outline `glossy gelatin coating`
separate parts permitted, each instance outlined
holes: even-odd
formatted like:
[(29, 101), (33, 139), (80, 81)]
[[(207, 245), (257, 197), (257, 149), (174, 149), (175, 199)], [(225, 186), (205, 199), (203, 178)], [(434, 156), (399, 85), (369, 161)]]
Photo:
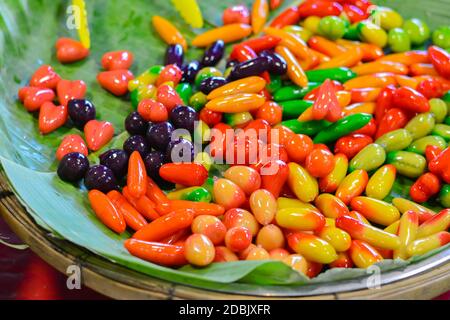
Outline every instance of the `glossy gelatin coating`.
[(359, 268), (367, 268), (374, 264), (383, 260), (383, 258), (380, 254), (375, 248), (363, 241), (357, 240), (353, 240), (351, 246), (349, 250), (349, 254), (355, 266)]
[(318, 210), (314, 210), (309, 208), (304, 208), (298, 207), (296, 208), (291, 208), (279, 209), (276, 214), (275, 219), (276, 223), (280, 226), (291, 230), (304, 231), (312, 231), (320, 229), (325, 225), (325, 218)]
[(310, 202), (314, 200), (319, 193), (317, 180), (309, 174), (307, 170), (301, 166), (292, 162), (288, 164), (289, 168), (288, 184), (291, 189), (300, 200), (306, 202)]
[(307, 259), (309, 261), (321, 263), (330, 263), (337, 258), (337, 254), (334, 248), (326, 241), (314, 235), (301, 232), (293, 232), (287, 236), (288, 244), (290, 248)]
[(335, 195), (343, 201), (347, 205), (349, 205), (351, 200), (355, 197), (361, 195), (366, 187), (369, 178), (366, 170), (358, 169), (347, 175), (338, 187), (336, 191)]
[(361, 196), (359, 196), (352, 199), (350, 204), (353, 210), (357, 211), (364, 215), (368, 220), (373, 222), (379, 224), (387, 226), (394, 222), (400, 218), (400, 214), (398, 209), (394, 206), (386, 202), (377, 199)]
[(381, 200), (390, 194), (393, 185), (395, 181), (396, 175), (396, 168), (391, 165), (384, 165), (377, 170), (370, 178), (368, 182), (366, 187), (365, 192), (368, 197)]

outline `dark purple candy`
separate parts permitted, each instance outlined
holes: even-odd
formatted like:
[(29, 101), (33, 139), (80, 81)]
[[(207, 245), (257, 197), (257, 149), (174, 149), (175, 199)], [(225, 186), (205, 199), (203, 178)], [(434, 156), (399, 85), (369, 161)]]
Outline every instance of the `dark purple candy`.
[(181, 138), (170, 142), (167, 148), (165, 156), (165, 162), (171, 162), (175, 163), (184, 162), (192, 162), (194, 159), (194, 147), (192, 143), (188, 140)]
[(199, 117), (198, 113), (192, 107), (188, 106), (178, 106), (173, 108), (169, 116), (170, 121), (174, 126), (175, 128), (180, 129), (185, 129), (190, 132), (194, 132), (195, 121), (198, 121)]
[(224, 54), (224, 47), (225, 49), (224, 41), (220, 40), (218, 40), (213, 43), (206, 49), (202, 58), (201, 65), (204, 67), (208, 67), (215, 66), (222, 58)]
[(85, 175), (84, 180), (85, 187), (89, 190), (96, 189), (104, 193), (106, 193), (112, 190), (118, 190), (118, 184), (115, 175), (111, 169), (103, 165), (95, 165), (90, 167)]
[(235, 60), (228, 60), (226, 64), (226, 68), (233, 67), (237, 65), (238, 63), (239, 65), (239, 61)]
[(164, 164), (165, 160), (165, 155), (163, 152), (159, 151), (150, 151), (144, 159), (144, 161), (147, 173), (150, 177), (154, 179), (158, 177), (159, 177), (159, 168)]
[(220, 87), (227, 83), (226, 79), (222, 77), (218, 77), (214, 76), (215, 77), (210, 77), (205, 79), (200, 83), (199, 90), (203, 93), (207, 95), (208, 94), (215, 89)]
[(283, 57), (274, 52), (268, 51), (269, 50), (265, 50), (260, 53), (260, 56), (264, 56), (268, 58), (269, 60), (269, 67), (268, 71), (273, 74), (282, 75), (286, 74), (287, 70), (287, 64)]
[(116, 178), (119, 179), (123, 178), (127, 174), (128, 168), (128, 163), (129, 157), (127, 153), (123, 150), (117, 149), (112, 149), (105, 152), (99, 156), (100, 164), (104, 165), (112, 170)]
[(167, 122), (162, 122), (156, 123), (150, 125), (147, 131), (146, 136), (147, 141), (150, 147), (161, 151), (165, 151), (171, 139), (171, 136), (174, 129), (171, 123)]
[(86, 173), (89, 168), (89, 162), (88, 158), (84, 155), (80, 153), (76, 152), (72, 152), (65, 155), (61, 160), (58, 166), (57, 173), (60, 178), (64, 181), (71, 182), (76, 182), (82, 179)]
[(140, 153), (141, 157), (145, 157), (150, 150), (150, 149), (146, 140), (144, 136), (138, 135), (134, 135), (130, 137), (124, 142), (123, 147), (124, 151), (130, 156), (132, 152), (137, 151)]
[(183, 65), (184, 55), (183, 47), (179, 44), (172, 44), (174, 45), (169, 45), (166, 51), (165, 60), (165, 65), (168, 65), (175, 64), (180, 67)]
[(267, 71), (269, 67), (269, 59), (263, 55), (258, 57), (254, 58), (238, 64), (234, 66), (229, 76), (229, 79), (234, 80), (258, 75), (265, 71)]
[(183, 74), (181, 80), (181, 82), (193, 83), (197, 74), (198, 73), (200, 69), (200, 65), (199, 61), (193, 60), (195, 61), (191, 61), (188, 65), (183, 65), (181, 69)]
[(78, 128), (83, 128), (86, 123), (91, 120), (95, 119), (96, 115), (96, 111), (94, 106), (89, 100), (83, 99), (73, 99), (68, 101), (68, 112), (70, 119), (74, 122), (75, 126), (80, 127)]
[(138, 134), (145, 135), (148, 128), (148, 122), (142, 118), (138, 112), (134, 111), (135, 112), (130, 113), (125, 120), (125, 128), (130, 134), (134, 135)]

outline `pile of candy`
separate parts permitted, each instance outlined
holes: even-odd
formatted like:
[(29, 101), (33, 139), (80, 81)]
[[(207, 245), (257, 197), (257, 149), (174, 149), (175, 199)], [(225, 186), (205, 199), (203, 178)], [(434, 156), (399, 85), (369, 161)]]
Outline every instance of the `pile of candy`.
[[(243, 260), (279, 260), (311, 278), (328, 268), (365, 268), (384, 259), (405, 259), (428, 252), (450, 242), (450, 209), (435, 212), (427, 207), (429, 199), (445, 208), (450, 207), (450, 64), (450, 27), (443, 27), (431, 33), (426, 24), (418, 19), (404, 20), (397, 12), (385, 7), (373, 6), (369, 0), (307, 1), (288, 8), (267, 24), (269, 15), (282, 1), (255, 0), (250, 11), (243, 4), (226, 9), (223, 14), (223, 25), (196, 36), (191, 42), (192, 46), (206, 48), (200, 60), (183, 61), (189, 44), (171, 22), (159, 16), (152, 17), (153, 28), (168, 45), (164, 65), (153, 66), (135, 78), (129, 70), (134, 57), (130, 51), (106, 52), (101, 61), (103, 70), (97, 78), (102, 87), (117, 96), (128, 95), (135, 110), (124, 121), (130, 135), (121, 149), (112, 149), (100, 154), (100, 164), (90, 165), (87, 154), (106, 146), (115, 131), (109, 122), (95, 120), (95, 106), (83, 97), (87, 86), (81, 81), (62, 80), (49, 65), (40, 67), (32, 77), (29, 86), (19, 90), (19, 98), (29, 112), (39, 111), (39, 129), (45, 135), (68, 122), (84, 131), (85, 142), (80, 135), (66, 135), (57, 151), (59, 178), (69, 182), (84, 181), (93, 211), (106, 226), (120, 234), (128, 228), (136, 232), (124, 244), (131, 254), (154, 263), (174, 267), (190, 264), (201, 267), (216, 262)], [(56, 43), (58, 60), (62, 63), (77, 61), (89, 56), (89, 50), (78, 41), (65, 38)], [(410, 200), (390, 195), (398, 175), (415, 180), (409, 191)], [(225, 54), (225, 43), (238, 42), (232, 48), (223, 73), (218, 67)], [(219, 172), (217, 163), (225, 163), (227, 168)], [(431, 35), (434, 45), (425, 46)], [(60, 105), (53, 104), (56, 95)]]

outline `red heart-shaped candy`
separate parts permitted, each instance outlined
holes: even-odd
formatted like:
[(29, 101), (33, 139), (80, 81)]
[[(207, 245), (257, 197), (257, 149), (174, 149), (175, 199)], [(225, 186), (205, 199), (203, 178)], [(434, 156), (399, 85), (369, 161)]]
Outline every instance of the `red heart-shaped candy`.
[(60, 80), (57, 85), (57, 94), (60, 104), (67, 106), (69, 100), (75, 99), (79, 99), (83, 98), (86, 92), (86, 84), (81, 80), (76, 80), (72, 81), (66, 80)]
[(85, 124), (84, 130), (86, 141), (89, 149), (93, 151), (97, 151), (98, 150), (109, 142), (112, 138), (114, 133), (114, 129), (111, 123), (106, 121), (91, 120)]
[(22, 101), (26, 109), (31, 112), (38, 110), (42, 105), (43, 103), (47, 102), (52, 101), (55, 97), (53, 90), (45, 88), (31, 87), (24, 87), (19, 90), (18, 95), (20, 101)]
[(120, 70), (116, 70), (100, 72), (97, 76), (97, 80), (102, 87), (116, 96), (120, 96), (125, 95), (128, 91), (128, 82), (134, 78), (133, 74), (128, 70), (122, 69), (118, 69)]
[(58, 106), (55, 105), (51, 102), (46, 102), (41, 105), (39, 116), (39, 129), (42, 134), (47, 134), (55, 130), (65, 124), (68, 118), (68, 114), (67, 107), (62, 105)]
[(44, 88), (55, 89), (57, 85), (57, 84), (61, 79), (59, 75), (55, 72), (51, 66), (47, 65), (41, 65), (35, 72), (32, 76), (30, 80), (30, 85), (36, 87), (40, 87)]
[(81, 42), (74, 40), (70, 38), (61, 38), (57, 40), (55, 47), (56, 47), (57, 53), (56, 51), (57, 59), (62, 63), (70, 63), (78, 61), (83, 59), (89, 55), (89, 50), (83, 46)]
[(70, 134), (66, 136), (65, 136), (61, 142), (56, 152), (56, 159), (61, 160), (65, 155), (69, 153), (76, 152), (80, 153), (86, 156), (88, 156), (88, 149), (86, 145), (86, 144), (81, 136), (76, 134)]

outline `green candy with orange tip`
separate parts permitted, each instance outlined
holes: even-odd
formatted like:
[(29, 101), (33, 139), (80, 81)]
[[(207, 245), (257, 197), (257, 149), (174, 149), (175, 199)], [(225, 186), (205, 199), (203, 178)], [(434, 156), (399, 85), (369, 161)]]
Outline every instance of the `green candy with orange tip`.
[(430, 111), (433, 115), (434, 113), (436, 123), (442, 123), (447, 115), (448, 111), (447, 103), (444, 100), (436, 98), (432, 98), (434, 99), (429, 100), (430, 107)]
[(409, 131), (412, 136), (413, 140), (423, 137), (431, 133), (435, 125), (435, 119), (434, 115), (430, 112), (421, 113), (412, 118), (406, 125), (405, 129)]
[(385, 161), (386, 157), (386, 153), (382, 146), (375, 143), (368, 145), (361, 150), (350, 162), (349, 167), (350, 172), (358, 169), (362, 169), (369, 172), (373, 170), (378, 169)]
[(174, 191), (167, 194), (167, 198), (170, 200), (187, 200), (197, 202), (204, 202), (208, 203), (211, 202), (211, 194), (206, 188), (202, 187), (188, 187), (190, 188), (186, 188), (179, 190)]
[(180, 97), (186, 105), (189, 104), (189, 101), (193, 93), (193, 91), (192, 86), (188, 83), (179, 83), (175, 88), (176, 91)]
[(232, 127), (239, 127), (243, 126), (252, 120), (254, 119), (250, 113), (251, 112), (244, 111), (246, 112), (232, 113), (224, 113), (223, 116), (224, 123), (228, 124)]
[(299, 134), (304, 134), (309, 136), (313, 136), (330, 125), (331, 123), (325, 120), (315, 120), (303, 122), (301, 122), (296, 119), (291, 119), (293, 120), (287, 120), (282, 122), (281, 125), (282, 125), (292, 130), (294, 133)]
[(429, 145), (436, 146), (444, 150), (447, 146), (447, 144), (443, 137), (432, 135), (428, 136), (426, 136), (416, 140), (411, 144), (409, 146), (406, 150), (412, 152), (417, 153), (423, 155), (425, 154), (426, 147)]
[(450, 208), (450, 184), (445, 184), (447, 185), (443, 185), (440, 191), (439, 196), (439, 200), (442, 206), (446, 208)]
[(416, 153), (405, 151), (394, 151), (387, 154), (387, 163), (392, 164), (396, 168), (398, 173), (407, 177), (412, 178), (416, 178), (423, 174), (426, 168), (427, 163), (425, 158), (421, 155)]
[(411, 144), (413, 140), (411, 134), (405, 129), (396, 129), (398, 130), (391, 131), (383, 135), (376, 140), (375, 143), (383, 147), (386, 152), (401, 150), (405, 149)]
[(307, 87), (302, 88), (294, 85), (282, 87), (275, 92), (274, 93), (273, 97), (274, 101), (278, 102), (285, 101), (289, 100), (302, 99), (310, 92), (321, 85), (321, 83), (310, 82)]
[(207, 98), (205, 94), (199, 91), (192, 95), (189, 99), (189, 105), (195, 109), (196, 111), (200, 111), (206, 104), (208, 102)]
[(365, 42), (376, 45), (383, 48), (387, 45), (388, 40), (388, 36), (386, 32), (381, 27), (374, 23), (367, 20), (359, 23), (357, 28), (359, 35), (360, 39)]
[(282, 108), (282, 110), (283, 120), (296, 119), (307, 109), (313, 105), (314, 103), (313, 101), (301, 100), (291, 100), (289, 101), (284, 101), (279, 103), (279, 104)]
[(444, 124), (436, 124), (432, 131), (432, 134), (444, 138), (446, 142), (450, 141), (450, 125)]
[(338, 82), (344, 83), (349, 80), (354, 78), (358, 75), (348, 68), (340, 67), (341, 68), (320, 69), (314, 70), (310, 70), (305, 72), (307, 76), (309, 81), (314, 82), (321, 83), (328, 79), (333, 80), (340, 81)]
[(372, 118), (370, 114), (359, 113), (357, 114), (352, 114), (342, 118), (337, 121), (318, 133), (314, 139), (314, 143), (325, 143), (325, 144), (336, 141), (341, 137), (351, 133), (363, 127), (369, 123)]

